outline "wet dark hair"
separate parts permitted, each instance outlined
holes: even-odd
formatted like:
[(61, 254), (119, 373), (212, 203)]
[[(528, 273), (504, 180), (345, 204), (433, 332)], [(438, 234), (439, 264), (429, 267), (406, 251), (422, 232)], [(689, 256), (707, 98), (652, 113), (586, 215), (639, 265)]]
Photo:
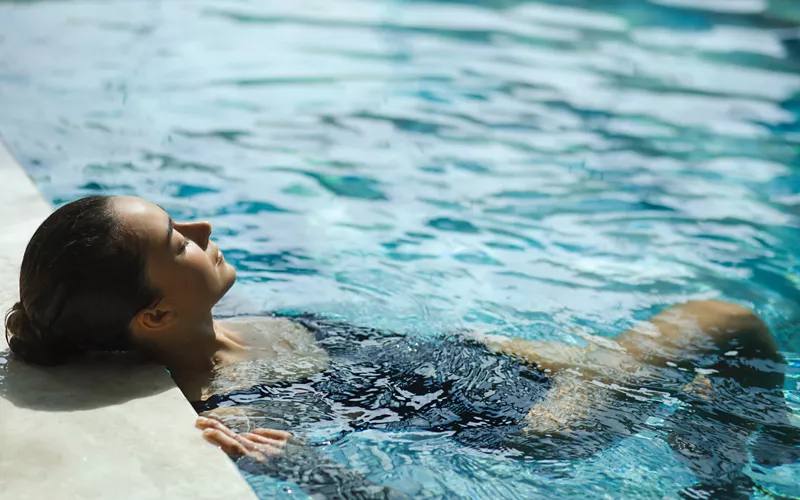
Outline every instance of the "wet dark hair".
[(64, 205), (49, 216), (37, 229), (27, 246), (20, 271), (20, 301), (15, 304), (5, 317), (6, 340), (14, 353), (29, 362), (46, 365), (55, 365), (88, 351), (119, 351), (133, 348), (129, 325), (137, 313), (154, 303), (159, 293), (148, 284), (145, 271), (145, 251), (119, 221), (109, 197), (91, 196)]

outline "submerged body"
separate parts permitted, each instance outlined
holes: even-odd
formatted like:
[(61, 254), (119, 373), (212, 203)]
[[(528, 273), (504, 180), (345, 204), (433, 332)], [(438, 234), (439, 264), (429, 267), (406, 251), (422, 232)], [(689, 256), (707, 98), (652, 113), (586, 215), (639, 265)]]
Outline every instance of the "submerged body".
[[(319, 426), (334, 427), (345, 433), (369, 428), (447, 432), (463, 446), (525, 459), (574, 459), (590, 456), (647, 427), (648, 417), (668, 417), (660, 432), (701, 481), (694, 492), (715, 493), (730, 497), (747, 490), (749, 479), (740, 472), (749, 459), (747, 443), (754, 430), (762, 433), (750, 450), (757, 462), (769, 464), (795, 460), (790, 442), (796, 431), (789, 424), (780, 389), (783, 383), (782, 362), (763, 323), (747, 309), (720, 302), (698, 302), (676, 307), (613, 340), (587, 336), (589, 348), (463, 332), (423, 341), (312, 316), (255, 318), (221, 323), (223, 328), (237, 329), (235, 335), (264, 335), (254, 349), (267, 357), (215, 368), (202, 400), (194, 403), (199, 413), (217, 418), (241, 433), (260, 426), (285, 428), (302, 434)], [(326, 486), (337, 483), (331, 478), (342, 472), (345, 482), (365, 487), (363, 478), (352, 478), (330, 461), (314, 461), (308, 450), (269, 460), (258, 470), (298, 483), (311, 492), (321, 487), (301, 473), (309, 461), (318, 469), (339, 471), (325, 475)], [(760, 429), (741, 423), (746, 421), (760, 423)], [(703, 414), (705, 420), (690, 417), (692, 412)]]

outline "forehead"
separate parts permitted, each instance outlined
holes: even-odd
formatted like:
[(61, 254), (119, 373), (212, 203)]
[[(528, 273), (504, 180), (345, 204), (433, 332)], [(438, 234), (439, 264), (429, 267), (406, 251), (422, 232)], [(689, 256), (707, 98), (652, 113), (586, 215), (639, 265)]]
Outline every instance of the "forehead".
[(118, 197), (111, 200), (115, 211), (121, 223), (130, 231), (137, 235), (137, 237), (152, 244), (162, 243), (166, 242), (170, 218), (163, 209), (152, 203), (137, 197)]

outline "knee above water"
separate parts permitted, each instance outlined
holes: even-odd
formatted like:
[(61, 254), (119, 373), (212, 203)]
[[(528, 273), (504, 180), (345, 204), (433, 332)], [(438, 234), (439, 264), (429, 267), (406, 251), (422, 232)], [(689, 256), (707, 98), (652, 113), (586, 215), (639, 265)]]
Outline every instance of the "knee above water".
[(749, 351), (748, 354), (761, 354), (757, 357), (773, 358), (777, 351), (777, 345), (766, 324), (754, 311), (740, 305), (721, 301), (709, 300), (691, 302), (686, 304), (704, 325), (703, 330), (714, 338), (715, 343), (721, 347), (729, 347)]

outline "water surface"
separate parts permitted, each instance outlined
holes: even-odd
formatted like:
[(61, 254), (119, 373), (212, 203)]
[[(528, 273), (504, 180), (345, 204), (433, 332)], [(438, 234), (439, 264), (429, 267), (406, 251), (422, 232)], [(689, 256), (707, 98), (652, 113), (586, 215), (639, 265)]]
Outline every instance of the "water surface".
[[(526, 337), (580, 343), (576, 328), (610, 337), (671, 304), (691, 299), (722, 298), (753, 307), (767, 320), (795, 369), (787, 381), (787, 400), (798, 401), (800, 213), (800, 75), (799, 6), (790, 0), (713, 0), (411, 1), (301, 0), (293, 1), (82, 1), (0, 2), (0, 133), (43, 192), (56, 204), (93, 193), (138, 194), (162, 205), (177, 218), (210, 218), (221, 247), (239, 270), (239, 283), (219, 313), (240, 314), (282, 309), (335, 314), (354, 322), (427, 335), (466, 326)], [(520, 464), (469, 452), (444, 437), (368, 432), (353, 434), (325, 451), (377, 481), (421, 497), (605, 496), (638, 498), (671, 495), (694, 480), (659, 438), (642, 434), (592, 459), (565, 463)], [(799, 495), (800, 467), (753, 473), (762, 490)], [(288, 487), (268, 478), (249, 478), (265, 499)]]

